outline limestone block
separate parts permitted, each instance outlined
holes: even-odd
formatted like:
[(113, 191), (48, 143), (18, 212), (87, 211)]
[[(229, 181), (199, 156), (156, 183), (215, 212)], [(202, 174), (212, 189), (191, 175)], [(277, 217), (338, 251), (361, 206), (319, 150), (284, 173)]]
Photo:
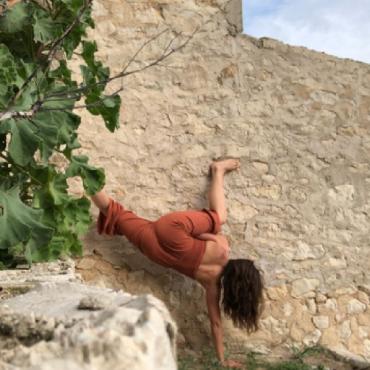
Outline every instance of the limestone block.
[(255, 162), (252, 163), (253, 167), (257, 170), (258, 173), (263, 174), (267, 173), (269, 169), (269, 168), (267, 163), (255, 161)]
[(327, 329), (329, 326), (329, 317), (327, 316), (314, 316), (312, 319), (315, 326), (319, 329)]
[(276, 184), (274, 185), (269, 185), (256, 187), (252, 187), (250, 190), (252, 195), (256, 197), (266, 198), (269, 199), (276, 200), (280, 199), (281, 195), (281, 186)]
[(337, 301), (335, 299), (331, 298), (326, 301), (324, 306), (328, 309), (334, 311), (337, 309)]
[(282, 300), (287, 296), (288, 292), (287, 286), (286, 285), (283, 285), (279, 286), (269, 287), (268, 286), (267, 291), (268, 298), (274, 301), (278, 301)]
[(343, 258), (332, 258), (330, 257), (327, 261), (326, 263), (331, 267), (335, 269), (342, 269), (347, 267), (347, 263), (345, 259)]
[(358, 333), (359, 326), (357, 320), (358, 319), (354, 316), (353, 315), (350, 319), (350, 326), (353, 333), (356, 334)]
[(328, 193), (328, 197), (333, 204), (336, 204), (342, 206), (346, 205), (351, 206), (354, 197), (355, 191), (354, 186), (349, 184), (344, 184), (346, 185), (341, 185), (337, 186), (333, 189), (329, 189)]
[(359, 324), (361, 325), (368, 326), (370, 327), (370, 316), (369, 312), (364, 312), (366, 313), (361, 313), (356, 316)]
[(349, 320), (345, 320), (340, 326), (339, 332), (342, 339), (348, 339), (351, 335), (352, 333), (350, 325), (350, 321)]
[(357, 291), (358, 290), (354, 287), (352, 286), (348, 286), (346, 287), (342, 287), (337, 289), (333, 292), (330, 295), (333, 297), (338, 297), (344, 295), (352, 295), (356, 293)]
[(335, 319), (337, 323), (343, 322), (346, 319), (347, 315), (343, 313), (339, 313), (335, 314)]
[(355, 335), (351, 335), (349, 339), (348, 340), (348, 350), (354, 353), (364, 354), (364, 342), (362, 339)]
[(310, 259), (316, 259), (320, 258), (325, 254), (325, 250), (321, 244), (313, 246), (312, 247), (302, 241), (298, 241), (297, 243), (296, 252), (293, 258), (293, 260), (300, 261)]
[(258, 210), (254, 207), (250, 205), (246, 204), (241, 204), (240, 202), (230, 201), (230, 209), (233, 212), (229, 212), (229, 216), (231, 220), (235, 220), (237, 222), (244, 222), (254, 217), (258, 214)]
[(319, 341), (322, 335), (321, 331), (319, 329), (315, 329), (314, 331), (306, 335), (303, 339), (303, 343), (307, 346), (311, 346), (316, 345)]
[(347, 305), (347, 310), (348, 314), (357, 314), (361, 313), (365, 311), (367, 307), (366, 304), (363, 303), (356, 299), (353, 299), (349, 301)]
[(285, 304), (284, 302), (283, 308), (283, 312), (285, 317), (290, 317), (293, 312), (293, 307), (291, 303), (287, 302)]
[(324, 329), (322, 336), (320, 340), (320, 344), (329, 348), (332, 348), (340, 343), (340, 337), (339, 337), (337, 329), (335, 327), (331, 327), (325, 330)]
[(289, 199), (294, 202), (301, 203), (305, 202), (307, 199), (307, 195), (305, 191), (301, 188), (299, 187), (295, 187), (290, 189), (289, 190)]
[(361, 325), (358, 329), (358, 334), (361, 339), (364, 339), (369, 337), (370, 335), (370, 327), (361, 327)]
[(314, 91), (314, 92), (310, 94), (312, 99), (320, 103), (322, 103), (326, 105), (334, 105), (338, 99), (338, 97), (335, 93), (327, 91)]
[(314, 299), (310, 298), (312, 299), (307, 299), (307, 307), (310, 313), (312, 314), (316, 314), (317, 310), (317, 306)]
[(293, 281), (291, 295), (296, 298), (311, 292), (315, 290), (320, 284), (320, 281), (317, 279), (302, 278), (304, 279), (300, 279)]
[(263, 181), (268, 184), (272, 184), (276, 181), (276, 177), (272, 175), (266, 174), (267, 175), (263, 175), (262, 178)]
[(279, 319), (275, 319), (275, 318), (271, 316), (261, 320), (261, 327), (270, 332), (275, 333), (279, 335), (284, 336), (287, 334), (288, 329), (286, 324), (286, 320)]
[(316, 303), (325, 303), (327, 299), (327, 297), (323, 294), (319, 292), (317, 293), (316, 294), (316, 298), (315, 296)]
[[(176, 327), (163, 303), (152, 296), (132, 296), (121, 291), (115, 292), (110, 289), (103, 289), (76, 283), (44, 283), (28, 293), (0, 302), (0, 328), (13, 327), (12, 331), (6, 330), (8, 334), (29, 346), (19, 345), (22, 350), (17, 350), (8, 356), (8, 365), (19, 365), (28, 368), (64, 370), (67, 365), (69, 369), (81, 370), (86, 368), (86, 362), (90, 370), (100, 370), (118, 368), (141, 370), (152, 368), (166, 370), (173, 370), (177, 369), (175, 349)], [(33, 338), (31, 343), (27, 338)]]

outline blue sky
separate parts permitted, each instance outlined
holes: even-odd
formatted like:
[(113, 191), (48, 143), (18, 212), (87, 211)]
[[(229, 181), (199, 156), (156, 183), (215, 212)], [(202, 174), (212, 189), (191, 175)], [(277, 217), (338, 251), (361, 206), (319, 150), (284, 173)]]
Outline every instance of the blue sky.
[(271, 37), (292, 45), (299, 45), (345, 58), (349, 58), (370, 63), (370, 0), (243, 0), (243, 10), (244, 32), (255, 37)]

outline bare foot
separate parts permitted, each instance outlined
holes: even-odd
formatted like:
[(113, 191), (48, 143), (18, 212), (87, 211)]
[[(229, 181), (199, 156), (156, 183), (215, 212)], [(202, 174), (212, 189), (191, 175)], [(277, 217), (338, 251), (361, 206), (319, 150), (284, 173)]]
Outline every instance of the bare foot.
[(216, 173), (217, 172), (219, 172), (223, 174), (237, 169), (240, 168), (240, 160), (235, 158), (229, 158), (231, 159), (217, 160), (213, 161), (210, 167), (211, 169), (212, 175)]

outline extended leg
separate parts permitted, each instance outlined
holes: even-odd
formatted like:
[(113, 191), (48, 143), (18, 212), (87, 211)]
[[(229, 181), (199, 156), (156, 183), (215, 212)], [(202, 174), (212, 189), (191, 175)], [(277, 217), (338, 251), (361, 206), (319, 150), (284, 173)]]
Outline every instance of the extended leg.
[(225, 173), (230, 171), (235, 170), (240, 167), (240, 161), (237, 159), (227, 159), (220, 161), (215, 161), (211, 164), (211, 168), (212, 178), (210, 187), (208, 195), (209, 205), (210, 209), (215, 211), (219, 214), (221, 224), (226, 223), (227, 213), (224, 191), (224, 177)]
[(110, 199), (106, 193), (102, 190), (92, 196), (91, 195), (91, 199), (94, 203), (105, 216), (109, 205)]

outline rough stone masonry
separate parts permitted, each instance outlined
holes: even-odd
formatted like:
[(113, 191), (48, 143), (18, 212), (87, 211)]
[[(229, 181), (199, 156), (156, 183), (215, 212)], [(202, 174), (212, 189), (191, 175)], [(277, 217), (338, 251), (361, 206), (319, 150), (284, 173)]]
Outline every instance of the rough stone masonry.
[[(94, 14), (97, 28), (90, 35), (98, 41), (100, 59), (109, 65), (113, 74), (120, 71), (143, 44), (164, 29), (170, 30), (148, 43), (131, 63), (129, 70), (140, 69), (161, 55), (167, 47), (175, 47), (196, 30), (188, 45), (157, 65), (116, 81), (111, 86), (112, 91), (123, 83), (121, 127), (114, 135), (108, 132), (99, 119), (84, 113), (81, 134), (82, 147), (95, 164), (105, 168), (107, 176), (107, 192), (142, 216), (153, 219), (168, 211), (206, 206), (207, 170), (212, 158), (227, 154), (241, 157), (242, 171), (228, 175), (226, 189), (230, 217), (224, 231), (230, 238), (233, 257), (252, 257), (263, 271), (266, 284), (266, 304), (260, 331), (250, 337), (226, 323), (229, 346), (241, 345), (264, 352), (286, 347), (320, 344), (340, 353), (370, 361), (370, 283), (368, 273), (370, 266), (369, 222), (370, 216), (370, 65), (287, 45), (270, 39), (256, 39), (240, 34), (240, 1), (204, 0), (163, 0), (159, 1), (107, 0), (95, 2)], [(183, 340), (195, 346), (207, 341), (208, 326), (202, 290), (195, 283), (149, 262), (121, 237), (99, 237), (93, 229), (85, 239), (86, 255), (78, 264), (86, 280), (113, 287), (123, 287), (132, 292), (152, 292), (167, 303), (179, 325)]]

